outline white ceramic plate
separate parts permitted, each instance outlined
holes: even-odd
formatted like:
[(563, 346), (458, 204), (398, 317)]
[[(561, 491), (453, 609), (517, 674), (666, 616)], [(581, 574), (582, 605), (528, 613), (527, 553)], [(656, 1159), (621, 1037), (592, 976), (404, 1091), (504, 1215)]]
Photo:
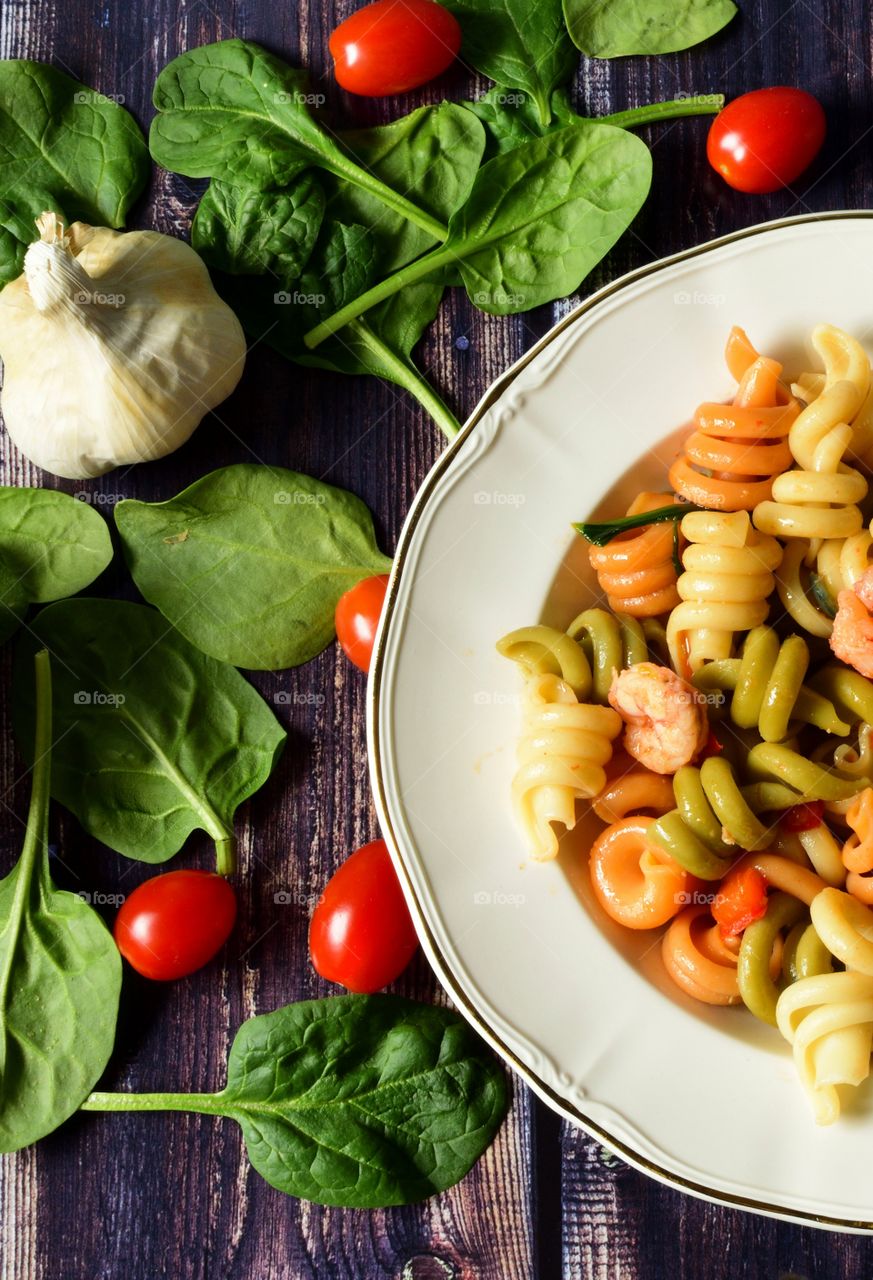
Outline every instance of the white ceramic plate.
[(806, 366), (805, 341), (815, 324), (826, 320), (869, 342), (873, 327), (873, 214), (842, 214), (759, 226), (636, 272), (602, 290), (566, 319), (494, 386), (425, 482), (403, 530), (370, 686), (370, 763), (379, 813), (428, 956), (461, 1009), (544, 1100), (644, 1171), (703, 1197), (800, 1221), (873, 1232), (873, 1086), (860, 1089), (836, 1126), (817, 1130), (782, 1038), (741, 1010), (710, 1010), (683, 997), (661, 973), (657, 947), (609, 924), (591, 900), (584, 860), (591, 832), (581, 823), (552, 864), (526, 866), (508, 806), (518, 720), (518, 674), (493, 646), (503, 632), (539, 620), (564, 625), (593, 598), (585, 548), (570, 526), (604, 504), (615, 514), (640, 486), (664, 486), (674, 436), (702, 400), (728, 399), (733, 387), (721, 357), (729, 327), (741, 323), (761, 349), (782, 359), (791, 373)]

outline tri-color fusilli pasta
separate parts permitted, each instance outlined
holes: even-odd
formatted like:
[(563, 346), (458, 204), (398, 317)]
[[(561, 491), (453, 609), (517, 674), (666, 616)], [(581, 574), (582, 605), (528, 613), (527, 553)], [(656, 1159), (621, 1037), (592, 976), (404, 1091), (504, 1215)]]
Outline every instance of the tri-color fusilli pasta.
[(630, 930), (660, 930), (663, 967), (684, 997), (719, 1006), (741, 1005), (786, 1037), (818, 1121), (827, 1124), (840, 1114), (841, 1090), (869, 1077), (873, 1030), (873, 535), (867, 527), (868, 479), (873, 469), (873, 382), (869, 357), (855, 338), (822, 324), (810, 339), (823, 371), (803, 371), (788, 389), (779, 362), (758, 352), (740, 328), (730, 332), (725, 359), (738, 387), (729, 403), (703, 403), (668, 477), (672, 492), (638, 494), (623, 522), (577, 527), (591, 542), (589, 559), (605, 601), (558, 627), (532, 626), (510, 633), (497, 647), (520, 666), (524, 679), (519, 764), (512, 786), (516, 812), (532, 858), (549, 858), (586, 803), (603, 825), (588, 858), (593, 895), (605, 915)]

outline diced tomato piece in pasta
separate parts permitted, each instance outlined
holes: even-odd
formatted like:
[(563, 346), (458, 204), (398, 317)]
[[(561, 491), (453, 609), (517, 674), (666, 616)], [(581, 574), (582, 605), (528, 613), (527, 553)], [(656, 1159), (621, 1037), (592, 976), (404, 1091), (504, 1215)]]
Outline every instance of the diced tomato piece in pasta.
[(712, 914), (719, 926), (722, 936), (726, 938), (735, 937), (751, 924), (765, 915), (767, 908), (767, 880), (755, 867), (746, 866), (729, 873), (725, 878), (712, 905)]

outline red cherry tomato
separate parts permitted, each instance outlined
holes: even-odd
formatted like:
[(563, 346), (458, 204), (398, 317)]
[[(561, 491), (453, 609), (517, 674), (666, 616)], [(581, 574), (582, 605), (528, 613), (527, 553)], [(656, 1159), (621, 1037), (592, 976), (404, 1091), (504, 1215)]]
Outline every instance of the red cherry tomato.
[(340, 867), (328, 883), (312, 917), (309, 936), (310, 955), (315, 969), (322, 977), (342, 985), (352, 992), (370, 994), (393, 982), (406, 968), (418, 945), (414, 927), (384, 840), (377, 840), (358, 849)]
[(334, 30), (329, 41), (329, 49), (334, 61), (336, 78), (341, 87), (354, 94), (371, 97), (403, 93), (424, 84), (443, 72), (457, 56), (461, 43), (461, 29), (454, 15), (433, 0), (376, 0), (351, 15)]
[(209, 962), (225, 943), (233, 928), (237, 909), (234, 891), (225, 878), (215, 873), (195, 870), (181, 870), (157, 876), (139, 885), (121, 906), (114, 925), (114, 937), (121, 954), (136, 971), (148, 978), (161, 981), (173, 980), (189, 975)]
[(710, 163), (729, 185), (741, 192), (759, 194), (775, 191), (792, 183), (811, 163), (822, 147), (826, 131), (825, 113), (818, 100), (805, 91), (789, 87), (773, 87), (753, 91), (734, 99), (714, 119), (707, 138), (707, 155)]
[(780, 822), (786, 832), (795, 833), (811, 830), (821, 826), (823, 821), (824, 803), (821, 799), (796, 805), (784, 811)]
[(384, 603), (389, 578), (387, 574), (364, 579), (340, 597), (335, 612), (335, 626), (340, 645), (351, 662), (365, 673), (369, 671), (376, 632)]

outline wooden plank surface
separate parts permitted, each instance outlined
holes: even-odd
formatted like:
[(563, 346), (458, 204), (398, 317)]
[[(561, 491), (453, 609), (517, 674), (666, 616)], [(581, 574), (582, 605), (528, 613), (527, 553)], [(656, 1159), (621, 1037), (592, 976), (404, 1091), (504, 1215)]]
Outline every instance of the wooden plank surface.
[[(464, 1185), (421, 1206), (377, 1213), (332, 1211), (280, 1196), (249, 1171), (235, 1126), (198, 1116), (80, 1117), (42, 1144), (0, 1163), (0, 1280), (323, 1280), (327, 1277), (469, 1280), (703, 1278), (845, 1280), (873, 1275), (873, 1243), (787, 1225), (702, 1204), (640, 1176), (545, 1110), (516, 1082), (513, 1111), (498, 1140)], [(331, 649), (302, 670), (255, 679), (265, 696), (292, 695), (276, 709), (291, 735), (279, 772), (242, 814), (241, 922), (223, 963), (167, 989), (127, 977), (123, 1017), (108, 1088), (219, 1088), (231, 1031), (251, 1013), (328, 991), (307, 964), (306, 933), (310, 903), (347, 851), (377, 834), (367, 781), (363, 678)], [(726, 231), (785, 214), (871, 204), (871, 5), (860, 0), (742, 0), (743, 17), (703, 49), (656, 60), (583, 65), (576, 86), (580, 109), (596, 114), (684, 92), (737, 92), (771, 82), (807, 85), (826, 103), (831, 128), (824, 154), (796, 190), (756, 199), (733, 194), (705, 167), (703, 121), (678, 122), (648, 131), (656, 162), (653, 192), (636, 225), (586, 284), (585, 292), (635, 266)], [(214, 466), (253, 458), (291, 466), (355, 490), (374, 510), (382, 546), (391, 551), (416, 488), (442, 446), (436, 430), (406, 398), (388, 385), (293, 368), (262, 347), (252, 352), (241, 388), (178, 454), (165, 461), (82, 486), (107, 513), (118, 496), (166, 497)], [(336, 91), (327, 74), (327, 33), (355, 4), (322, 2), (135, 0), (8, 1), (0, 6), (0, 55), (49, 59), (105, 93), (120, 95), (144, 126), (151, 116), (150, 91), (158, 69), (185, 47), (232, 35), (255, 39), (312, 68), (338, 124), (388, 120), (413, 105), (355, 102)], [(507, 320), (483, 316), (454, 291), (424, 345), (421, 362), (462, 417), (493, 378), (547, 330), (566, 304)], [(149, 872), (99, 848), (57, 812), (52, 833), (64, 855), (56, 877), (67, 886), (92, 892), (126, 892)], [(0, 869), (12, 864), (20, 839), (27, 785), (3, 716)], [(184, 234), (193, 197), (185, 181), (159, 173), (137, 223)], [(459, 68), (414, 101), (469, 95), (488, 87)], [(4, 483), (54, 483), (23, 463), (2, 437)], [(397, 989), (426, 998), (442, 998), (421, 958)], [(177, 865), (206, 865), (206, 842), (194, 839)], [(100, 588), (131, 592), (116, 565)], [(11, 681), (7, 662), (1, 675), (4, 701)]]

